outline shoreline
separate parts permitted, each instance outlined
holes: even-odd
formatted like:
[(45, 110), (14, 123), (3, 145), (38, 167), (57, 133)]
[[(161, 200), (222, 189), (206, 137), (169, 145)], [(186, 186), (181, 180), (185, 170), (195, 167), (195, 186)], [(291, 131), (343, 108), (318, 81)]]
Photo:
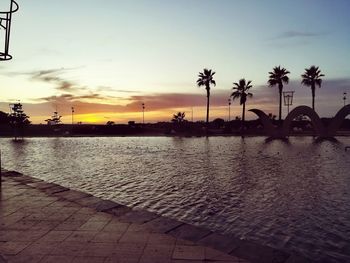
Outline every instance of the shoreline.
[[(178, 134), (180, 135), (157, 134), (142, 134), (132, 135), (134, 134), (126, 135), (108, 135), (95, 134), (91, 135), (58, 135), (60, 136), (55, 135), (49, 136), (51, 135), (42, 135), (34, 136), (36, 135), (26, 136), (22, 139), (31, 138), (91, 138), (100, 137), (105, 138), (103, 137), (109, 138), (132, 137), (132, 138), (139, 137), (158, 137), (181, 138), (191, 138), (214, 137), (264, 137), (267, 139), (273, 137), (267, 135), (259, 134), (220, 134), (198, 135), (184, 135)], [(287, 140), (290, 137), (318, 137), (317, 135), (309, 134), (293, 134), (286, 137)], [(350, 133), (345, 134), (338, 134), (335, 136), (329, 138), (344, 137), (350, 137)], [(0, 139), (13, 139), (13, 136), (0, 136)], [(273, 138), (276, 139), (282, 139), (280, 138)]]
[(44, 193), (49, 197), (54, 197), (63, 200), (73, 202), (84, 207), (90, 208), (102, 213), (106, 213), (123, 222), (138, 224), (155, 232), (190, 241), (200, 246), (210, 247), (230, 255), (245, 259), (253, 263), (273, 263), (314, 262), (304, 257), (269, 247), (260, 245), (249, 241), (240, 239), (231, 235), (223, 235), (204, 228), (195, 226), (176, 220), (159, 215), (145, 210), (133, 209), (109, 200), (105, 200), (83, 192), (70, 189), (54, 183), (49, 183), (42, 180), (13, 171), (2, 170), (3, 179), (11, 180), (15, 183), (31, 187)]

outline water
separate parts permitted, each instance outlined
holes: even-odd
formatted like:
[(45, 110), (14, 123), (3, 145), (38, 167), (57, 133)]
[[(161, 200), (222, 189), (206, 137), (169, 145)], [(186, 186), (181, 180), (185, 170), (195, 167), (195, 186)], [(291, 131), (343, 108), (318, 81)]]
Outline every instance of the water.
[(3, 153), (3, 164), (6, 169), (16, 170), (35, 177), (83, 191), (133, 207), (141, 208), (223, 233), (230, 233), (243, 238), (291, 252), (297, 252), (309, 257), (327, 262), (350, 262), (350, 152), (345, 152), (344, 147), (350, 144), (350, 138), (338, 138), (338, 143), (326, 141), (316, 144), (311, 137), (301, 137), (291, 138), (289, 143), (274, 141), (266, 143), (264, 137), (252, 137), (243, 139), (239, 137), (183, 138), (161, 137), (126, 137), (110, 138), (36, 138), (26, 139), (24, 143), (14, 143), (9, 139), (1, 139), (1, 149)]

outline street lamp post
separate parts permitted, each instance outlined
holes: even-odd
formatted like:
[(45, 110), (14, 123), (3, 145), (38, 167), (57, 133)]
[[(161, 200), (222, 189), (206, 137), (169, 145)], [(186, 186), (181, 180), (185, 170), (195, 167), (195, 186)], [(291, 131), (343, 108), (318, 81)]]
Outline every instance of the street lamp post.
[(4, 41), (0, 41), (4, 43), (4, 48), (0, 50), (0, 61), (10, 60), (13, 58), (12, 57), (9, 53), (10, 36), (11, 30), (12, 14), (18, 10), (19, 8), (18, 4), (13, 0), (11, 0), (9, 10), (7, 11), (1, 11), (0, 9), (0, 29), (4, 29)]
[(230, 123), (230, 110), (231, 102), (231, 98), (228, 99), (228, 103), (229, 115), (228, 120)]
[(193, 107), (191, 107), (191, 120), (193, 123)]
[(344, 106), (346, 105), (346, 98), (347, 100), (346, 96), (347, 94), (345, 91), (343, 94)]
[(144, 117), (145, 109), (145, 105), (143, 102), (142, 104), (143, 118), (143, 126), (144, 124), (144, 119), (145, 121)]
[(72, 126), (74, 123), (74, 111), (75, 113), (74, 107), (71, 107), (72, 121)]
[[(18, 10), (19, 8), (18, 4), (13, 0), (11, 0), (10, 4), (10, 8), (9, 11), (1, 11), (0, 9), (0, 29), (5, 31), (3, 35), (5, 39), (1, 39), (1, 42), (5, 44), (3, 48), (1, 46), (0, 51), (0, 61), (12, 60), (12, 56), (9, 53), (10, 36), (11, 30), (12, 14)], [(2, 170), (1, 163), (1, 148), (0, 151), (0, 193), (2, 189), (2, 173), (1, 168)]]
[(294, 91), (285, 91), (287, 92), (283, 92), (284, 101), (284, 105), (287, 106), (288, 112), (289, 115), (289, 105), (290, 107), (293, 103), (293, 99)]

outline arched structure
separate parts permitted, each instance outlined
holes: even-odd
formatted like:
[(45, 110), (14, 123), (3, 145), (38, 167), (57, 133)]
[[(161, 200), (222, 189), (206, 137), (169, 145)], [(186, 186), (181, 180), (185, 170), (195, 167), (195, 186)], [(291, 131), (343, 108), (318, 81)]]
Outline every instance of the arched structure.
[(272, 136), (276, 133), (277, 130), (276, 129), (272, 123), (270, 118), (262, 111), (258, 109), (252, 109), (248, 111), (250, 111), (256, 114), (260, 119), (263, 125), (264, 129), (264, 131), (267, 135)]
[(332, 120), (327, 130), (328, 136), (335, 136), (337, 131), (340, 127), (340, 126), (346, 117), (346, 116), (350, 114), (350, 103), (339, 110), (336, 115)]
[(257, 115), (260, 119), (264, 126), (264, 132), (269, 136), (273, 138), (283, 138), (289, 136), (290, 132), (290, 128), (293, 120), (297, 117), (301, 115), (305, 115), (309, 117), (314, 128), (317, 136), (325, 138), (330, 137), (334, 137), (341, 124), (345, 120), (346, 116), (350, 114), (350, 103), (339, 110), (335, 117), (331, 120), (330, 125), (326, 128), (323, 124), (320, 118), (316, 112), (311, 108), (307, 106), (299, 106), (295, 108), (288, 114), (286, 118), (283, 122), (283, 126), (280, 128), (275, 128), (272, 123), (269, 117), (262, 111), (258, 109), (253, 109), (249, 110)]
[(316, 112), (311, 108), (307, 106), (298, 106), (291, 111), (283, 122), (282, 133), (284, 136), (288, 136), (289, 134), (290, 127), (293, 120), (297, 117), (301, 115), (305, 115), (309, 117), (315, 130), (317, 135), (321, 137), (327, 137), (327, 132), (320, 118)]

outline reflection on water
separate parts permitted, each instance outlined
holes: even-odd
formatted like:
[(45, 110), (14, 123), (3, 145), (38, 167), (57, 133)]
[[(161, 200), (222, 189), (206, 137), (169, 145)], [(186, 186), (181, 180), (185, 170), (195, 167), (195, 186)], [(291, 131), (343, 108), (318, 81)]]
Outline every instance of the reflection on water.
[(8, 139), (1, 139), (4, 167), (73, 188), (78, 189), (134, 207), (144, 208), (161, 214), (224, 233), (229, 233), (264, 244), (290, 251), (296, 251), (307, 256), (332, 262), (350, 261), (350, 152), (344, 152), (345, 145), (350, 145), (350, 138), (339, 138), (339, 142), (323, 141), (315, 144), (310, 137), (291, 138), (290, 142), (276, 141), (265, 142), (264, 137), (241, 138), (235, 137), (185, 138), (162, 137), (128, 138), (40, 138), (26, 139), (25, 143), (15, 144)]

